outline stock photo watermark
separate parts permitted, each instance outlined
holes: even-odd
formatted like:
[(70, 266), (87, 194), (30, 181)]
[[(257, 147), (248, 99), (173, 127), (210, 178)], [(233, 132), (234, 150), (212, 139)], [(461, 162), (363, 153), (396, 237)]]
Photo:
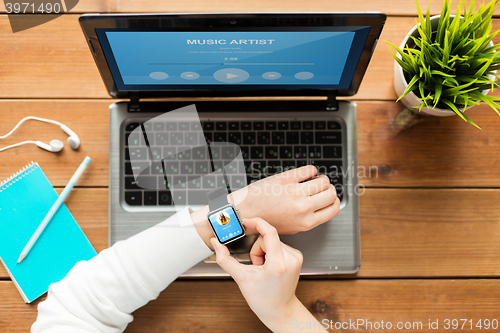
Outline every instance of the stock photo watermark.
[(5, 12), (7, 13), (10, 23), (13, 34), (14, 33), (26, 30), (43, 24), (53, 20), (70, 11), (78, 4), (79, 0), (62, 0), (58, 1), (54, 0), (34, 0), (30, 1), (22, 0), (4, 0)]
[[(356, 176), (352, 173), (356, 173), (358, 180), (358, 184), (354, 185), (348, 194), (360, 196), (365, 193), (366, 188), (362, 181), (365, 179), (378, 178), (379, 174), (379, 170), (378, 166), (371, 166), (367, 167), (363, 166), (358, 166), (356, 167), (352, 164), (345, 168), (343, 166), (337, 167), (315, 166), (319, 175), (325, 175), (330, 179), (338, 194), (341, 195), (346, 188), (349, 190), (349, 186), (345, 186), (342, 181), (343, 179), (347, 180)], [(285, 168), (272, 166), (266, 166), (262, 167), (263, 162), (257, 161), (252, 161), (246, 170), (248, 174), (249, 183), (271, 176), (294, 169), (296, 168), (294, 167)], [(270, 193), (263, 193), (268, 194), (279, 195), (283, 193), (288, 193), (290, 185), (282, 186), (278, 184), (274, 184), (270, 189)], [(267, 190), (265, 186), (263, 190)]]
[(389, 329), (400, 330), (443, 330), (459, 330), (463, 331), (472, 330), (493, 329), (495, 330), (499, 328), (499, 323), (498, 319), (470, 319), (466, 318), (456, 319), (429, 319), (426, 321), (400, 321), (396, 322), (380, 320), (376, 321), (365, 319), (350, 319), (347, 321), (336, 321), (324, 318), (322, 321), (308, 322), (299, 321), (296, 319), (290, 319), (290, 329), (295, 330), (327, 329), (332, 330), (385, 330)]
[[(207, 194), (216, 188), (225, 187), (230, 193), (249, 187), (252, 195), (281, 196), (308, 195), (304, 192), (319, 193), (327, 189), (328, 185), (334, 187), (339, 200), (346, 202), (347, 197), (362, 196), (366, 191), (365, 182), (372, 178), (379, 178), (379, 166), (358, 166), (340, 153), (341, 147), (336, 145), (338, 153), (329, 155), (327, 159), (322, 157), (323, 147), (318, 143), (300, 144), (295, 147), (285, 145), (263, 144), (259, 141), (242, 140), (243, 135), (260, 134), (253, 132), (244, 132), (239, 141), (232, 131), (226, 139), (213, 140), (202, 130), (205, 120), (200, 120), (195, 104), (193, 104), (185, 107), (167, 112), (136, 126), (126, 137), (129, 154), (126, 158), (129, 162), (129, 188), (146, 190), (145, 195), (157, 196), (163, 204), (180, 209), (186, 205), (203, 206), (208, 204)], [(276, 181), (279, 177), (292, 175), (293, 181)], [(307, 182), (319, 177), (323, 177), (323, 181)], [(272, 176), (276, 176), (271, 182), (264, 181)], [(166, 132), (156, 130), (161, 128), (170, 130)], [(252, 186), (255, 182), (259, 182), (257, 186)], [(308, 186), (301, 186), (305, 181)], [(313, 172), (311, 165), (315, 167)]]

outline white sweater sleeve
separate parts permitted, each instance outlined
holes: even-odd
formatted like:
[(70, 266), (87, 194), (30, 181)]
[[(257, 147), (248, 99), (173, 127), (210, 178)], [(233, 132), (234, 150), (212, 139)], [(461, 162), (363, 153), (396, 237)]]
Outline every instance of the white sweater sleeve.
[(30, 332), (122, 332), (133, 319), (132, 312), (158, 297), (159, 293), (163, 290), (182, 273), (213, 253), (200, 238), (191, 220), (190, 209), (186, 208), (163, 222), (140, 233), (124, 241), (118, 242), (87, 262), (80, 262), (74, 266), (63, 280), (50, 286), (47, 299), (39, 304), (37, 319)]

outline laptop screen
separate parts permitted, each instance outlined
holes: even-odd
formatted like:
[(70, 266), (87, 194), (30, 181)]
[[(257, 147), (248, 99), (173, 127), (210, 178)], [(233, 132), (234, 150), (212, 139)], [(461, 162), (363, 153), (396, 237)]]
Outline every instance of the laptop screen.
[(350, 85), (370, 30), (370, 26), (339, 26), (335, 27), (316, 27), (299, 32), (296, 28), (271, 31), (170, 31), (158, 31), (100, 28), (96, 30), (103, 52), (118, 90), (167, 90), (220, 89), (270, 89), (347, 89)]

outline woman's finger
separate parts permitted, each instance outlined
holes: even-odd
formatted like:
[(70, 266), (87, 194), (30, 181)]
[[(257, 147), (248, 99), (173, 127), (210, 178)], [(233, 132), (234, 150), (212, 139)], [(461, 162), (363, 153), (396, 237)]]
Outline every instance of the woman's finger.
[(217, 263), (224, 271), (230, 275), (236, 280), (243, 274), (243, 269), (245, 269), (246, 265), (239, 263), (236, 259), (231, 256), (229, 251), (225, 245), (223, 245), (216, 240), (214, 236), (210, 240), (213, 247), (214, 247), (216, 254), (216, 259)]
[(298, 183), (309, 179), (313, 177), (317, 174), (317, 170), (315, 166), (311, 165), (308, 165), (300, 167), (299, 168), (286, 171), (280, 174), (281, 177), (286, 177)]
[(338, 214), (340, 206), (340, 201), (337, 197), (335, 201), (333, 204), (332, 204), (328, 206), (314, 212), (313, 217), (316, 224), (317, 225), (319, 225), (330, 220)]
[(244, 223), (246, 227), (257, 230), (258, 233), (260, 233), (263, 239), (260, 248), (264, 251), (266, 255), (266, 259), (272, 262), (276, 262), (283, 261), (283, 254), (280, 240), (276, 229), (267, 222), (260, 218), (244, 219)]
[(327, 189), (323, 191), (311, 196), (306, 199), (308, 199), (313, 210), (314, 211), (316, 211), (328, 206), (334, 203), (334, 202), (337, 198), (337, 194), (335, 188), (332, 184), (329, 184)]
[[(261, 235), (254, 244), (250, 252), (250, 256), (252, 263), (256, 266), (260, 266), (264, 265), (266, 256), (266, 251), (264, 247), (263, 237)], [(286, 244), (281, 242), (282, 250), (284, 255), (285, 263), (287, 255), (293, 257), (301, 265), (303, 261), (303, 257), (302, 253), (298, 250)]]
[(263, 248), (263, 238), (264, 237), (260, 236), (259, 237), (254, 243), (250, 251), (250, 258), (253, 264), (253, 265), (260, 266), (264, 264), (265, 262), (265, 251)]
[(329, 178), (325, 175), (321, 175), (313, 179), (300, 184), (299, 190), (304, 192), (303, 193), (308, 196), (311, 196), (324, 191), (328, 189), (330, 184), (330, 182)]

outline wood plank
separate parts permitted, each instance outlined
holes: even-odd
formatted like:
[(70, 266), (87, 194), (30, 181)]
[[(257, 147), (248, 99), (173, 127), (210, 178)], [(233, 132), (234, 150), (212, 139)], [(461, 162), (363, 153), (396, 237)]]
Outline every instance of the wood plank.
[[(0, 15), (0, 44), (2, 48), (0, 55), (0, 63), (2, 63), (2, 70), (0, 74), (0, 98), (35, 98), (55, 98), (59, 97), (68, 98), (109, 98), (78, 22), (79, 15), (72, 15), (68, 14), (34, 28), (12, 34), (7, 15)], [(23, 18), (29, 23), (39, 18), (24, 14)]]
[[(438, 322), (439, 331), (444, 331), (445, 319), (458, 319), (459, 331), (465, 332), (478, 331), (475, 326), (480, 319), (498, 320), (500, 289), (500, 283), (497, 279), (461, 280), (411, 280), (346, 280), (324, 281), (300, 281), (297, 290), (298, 297), (317, 319), (343, 323), (360, 319), (371, 322), (372, 327), (364, 325), (345, 330), (347, 332), (356, 332), (360, 330), (371, 332), (386, 331), (376, 327), (383, 321), (386, 328), (389, 321), (394, 328), (401, 321), (403, 326), (408, 322), (416, 328), (411, 331), (427, 332), (434, 331), (429, 329), (429, 320)], [(134, 319), (125, 332), (221, 332), (241, 332), (243, 326), (245, 332), (264, 332), (268, 331), (248, 307), (236, 284), (231, 280), (217, 281), (175, 281), (157, 299), (134, 313)], [(24, 304), (11, 281), (0, 281), (0, 327), (3, 332), (27, 332), (37, 317), (36, 307), (40, 301), (28, 305)], [(473, 321), (473, 328), (466, 327), (461, 330), (461, 318)], [(337, 331), (334, 327), (329, 332)]]
[[(0, 75), (0, 98), (109, 98), (85, 41), (77, 20), (79, 15), (68, 14), (35, 28), (14, 34), (11, 32), (7, 15), (0, 15), (0, 43), (3, 47), (0, 53), (0, 60), (3, 65)], [(396, 96), (393, 89), (393, 67), (394, 61), (385, 43), (381, 42), (376, 49), (373, 57), (359, 91), (355, 98), (359, 100), (395, 100)], [(399, 44), (405, 35), (414, 26), (414, 17), (389, 17), (381, 37), (381, 41), (386, 40)], [(495, 19), (493, 29), (500, 29), (500, 19)], [(500, 36), (496, 36), (495, 42), (500, 42)], [(27, 16), (26, 20), (32, 20), (33, 16)]]
[[(100, 12), (106, 12), (111, 10), (109, 0), (79, 0), (74, 8), (69, 11), (72, 13), (79, 13)], [(5, 2), (0, 2), (0, 13), (6, 13)], [(20, 10), (24, 10), (24, 6), (22, 6)], [(16, 3), (13, 1), (9, 1), (9, 3)], [(42, 2), (34, 2), (39, 4)], [(50, 3), (54, 3), (52, 0)]]
[[(429, 318), (438, 319), (441, 323), (446, 318), (454, 318), (460, 316), (476, 321), (480, 318), (496, 318), (498, 311), (499, 282), (495, 280), (456, 281), (452, 280), (438, 281), (414, 280), (392, 281), (361, 281), (303, 281), (299, 283), (297, 294), (299, 298), (314, 315), (319, 320), (327, 319), (336, 322), (363, 319), (371, 321), (398, 322), (420, 322), (427, 327)], [(236, 284), (229, 282), (212, 281), (208, 282), (178, 283), (171, 286), (151, 306), (138, 310), (135, 314), (135, 319), (126, 332), (163, 331), (185, 332), (194, 330), (219, 331), (222, 324), (225, 332), (241, 332), (241, 328), (245, 326), (245, 332), (258, 332), (267, 331), (246, 306), (244, 299), (240, 296)], [(230, 295), (225, 302), (217, 303), (217, 297), (225, 298)], [(223, 304), (220, 309), (213, 304)], [(351, 333), (358, 330), (344, 330)], [(473, 303), (481, 306), (472, 307)]]
[[(495, 167), (500, 164), (498, 149), (500, 145), (500, 133), (496, 130), (500, 125), (500, 117), (486, 105), (471, 109), (467, 114), (484, 129), (478, 130), (457, 117), (427, 117), (404, 111), (402, 105), (390, 102), (361, 102), (357, 102), (359, 164), (358, 175), (363, 186), (381, 187), (500, 187), (500, 175)], [(51, 100), (2, 100), (0, 104), (0, 117), (5, 120), (0, 123), (0, 134), (3, 135), (10, 131), (19, 120), (27, 116), (34, 115), (58, 120), (66, 124), (80, 136), (82, 143), (78, 151), (73, 151), (67, 146), (58, 154), (47, 152), (33, 145), (27, 145), (2, 152), (0, 163), (0, 180), (4, 179), (31, 161), (38, 161), (54, 186), (64, 186), (86, 154), (94, 160), (79, 184), (83, 186), (108, 186), (108, 107), (112, 100), (91, 101)], [(67, 136), (54, 125), (31, 121), (24, 124), (10, 137), (0, 141), (2, 147), (26, 140), (37, 140), (48, 142), (55, 138), (65, 141)]]
[(5, 120), (0, 123), (0, 134), (5, 135), (24, 117), (35, 115), (39, 117), (53, 119), (64, 123), (78, 135), (81, 141), (80, 147), (76, 151), (70, 148), (66, 141), (68, 136), (56, 125), (31, 120), (24, 123), (9, 137), (0, 141), (2, 147), (27, 140), (37, 140), (48, 143), (53, 139), (60, 139), (65, 145), (64, 149), (58, 153), (48, 152), (34, 145), (25, 145), (2, 152), (0, 163), (0, 179), (3, 180), (32, 161), (38, 162), (54, 186), (65, 186), (79, 165), (87, 155), (91, 157), (92, 161), (88, 169), (79, 181), (77, 186), (108, 186), (108, 173), (109, 111), (108, 106), (111, 101), (61, 101), (43, 100), (35, 102), (25, 101), (0, 101), (0, 117)]
[[(303, 12), (331, 12), (376, 11), (384, 12), (388, 15), (407, 15), (414, 16), (418, 14), (414, 0), (384, 0), (378, 1), (356, 0), (347, 1), (335, 0), (331, 1), (327, 0), (315, 0), (306, 2), (298, 0), (279, 0), (271, 1), (259, 0), (248, 2), (241, 0), (237, 1), (226, 0), (212, 1), (194, 0), (183, 2), (166, 2), (159, 0), (146, 2), (145, 0), (140, 1), (134, 0), (111, 0), (110, 4), (112, 12), (176, 12), (180, 13), (193, 12), (294, 12), (302, 13)], [(431, 14), (438, 15), (441, 11), (442, 2), (437, 0), (431, 1)], [(428, 1), (420, 1), (422, 8), (427, 9)], [(454, 0), (451, 8), (455, 8), (458, 2)], [(500, 14), (498, 7), (495, 12), (495, 16)], [(467, 6), (470, 4), (470, 0), (466, 0)]]
[(423, 189), (368, 189), (360, 198), (361, 248), (361, 268), (357, 275), (359, 277), (482, 277), (500, 275), (500, 246), (498, 242), (500, 235), (500, 190), (438, 189), (431, 190)]
[(489, 106), (481, 105), (466, 112), (484, 130), (479, 130), (457, 117), (435, 117), (416, 114), (405, 109), (401, 104), (381, 102), (359, 102), (357, 114), (358, 128), (359, 183), (366, 186), (443, 187), (500, 187), (500, 177), (496, 167), (500, 162), (498, 151), (500, 144), (500, 135), (497, 130), (500, 125), (500, 118)]
[[(500, 234), (500, 190), (474, 190), (462, 189), (458, 190), (444, 189), (437, 190), (415, 189), (368, 189), (361, 196), (361, 269), (356, 276), (369, 278), (376, 277), (461, 277), (500, 276), (500, 245), (498, 241)], [(66, 203), (98, 252), (107, 247), (107, 189), (75, 189)], [(8, 277), (3, 267), (0, 267), (0, 279)]]
[[(65, 203), (97, 252), (99, 252), (108, 247), (108, 189), (90, 189), (74, 188)], [(0, 264), (0, 279), (9, 278), (4, 266)], [(62, 188), (58, 188), (58, 193), (62, 192)], [(0, 332), (3, 332), (1, 328), (1, 319), (0, 322)], [(84, 173), (81, 178), (86, 177)]]
[[(348, 12), (357, 11), (362, 8), (365, 11), (378, 11), (386, 13), (388, 15), (407, 15), (414, 16), (417, 12), (415, 2), (411, 0), (390, 0), (374, 1), (358, 0), (348, 1), (334, 0), (330, 1), (324, 0), (316, 0), (305, 2), (297, 0), (276, 0), (271, 2), (262, 0), (252, 1), (251, 3), (240, 0), (222, 0), (212, 1), (208, 3), (202, 0), (194, 0), (182, 2), (174, 2), (135, 0), (111, 0), (107, 1), (89, 0), (81, 1), (69, 12), (74, 13), (99, 12), (167, 12), (173, 13), (202, 12), (278, 12), (285, 10), (289, 12)], [(440, 14), (442, 2), (433, 0), (430, 4), (431, 14), (436, 15)], [(420, 1), (423, 9), (427, 8), (427, 1)], [(6, 12), (3, 2), (0, 6), (0, 13)], [(452, 1), (452, 8), (456, 8), (457, 0)], [(497, 9), (494, 15), (500, 15), (499, 9)], [(467, 6), (470, 4), (470, 0), (466, 0)]]

